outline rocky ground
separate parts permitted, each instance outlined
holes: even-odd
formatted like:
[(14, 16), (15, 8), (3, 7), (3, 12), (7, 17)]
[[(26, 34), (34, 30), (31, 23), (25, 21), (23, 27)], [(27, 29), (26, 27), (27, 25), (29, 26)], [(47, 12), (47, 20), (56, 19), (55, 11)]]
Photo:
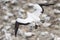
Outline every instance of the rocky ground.
[[(0, 40), (60, 40), (60, 0), (16, 0), (18, 1), (14, 0), (9, 0), (11, 1), (7, 0), (0, 0)], [(16, 20), (17, 16), (18, 18), (19, 9), (23, 7), (21, 6), (24, 6), (24, 4), (28, 3), (28, 2), (41, 4), (45, 4), (47, 5), (43, 6), (44, 11), (40, 16), (41, 22), (42, 22), (40, 25), (39, 24), (37, 29), (32, 28), (33, 30), (29, 33), (31, 34), (26, 34), (30, 31), (29, 28), (30, 28), (29, 25), (23, 26), (25, 25), (20, 25), (18, 32), (17, 37), (15, 37), (14, 32), (14, 28)], [(26, 33), (24, 35), (24, 32), (28, 32)], [(7, 3), (7, 1), (8, 1), (8, 2)], [(23, 32), (22, 33), (22, 31), (23, 31)], [(29, 37), (29, 35), (30, 35), (30, 36)]]

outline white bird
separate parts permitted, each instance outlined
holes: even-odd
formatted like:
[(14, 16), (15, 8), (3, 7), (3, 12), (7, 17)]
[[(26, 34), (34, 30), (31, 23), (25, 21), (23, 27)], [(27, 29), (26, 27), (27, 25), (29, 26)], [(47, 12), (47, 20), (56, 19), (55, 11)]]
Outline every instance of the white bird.
[[(22, 23), (31, 23), (31, 22), (40, 20), (40, 18), (39, 17), (42, 11), (42, 8), (37, 4), (30, 4), (32, 3), (29, 4), (30, 6), (33, 5), (33, 9), (35, 9), (35, 11), (31, 13), (29, 12), (27, 12), (27, 18), (25, 19), (17, 18), (17, 22)], [(36, 18), (37, 18), (37, 19), (36, 20)]]
[[(25, 19), (17, 18), (15, 26), (15, 36), (16, 36), (19, 24), (21, 25), (22, 24), (26, 24), (34, 22), (36, 22), (40, 21), (40, 18), (39, 17), (42, 11), (42, 9), (38, 4), (34, 4), (30, 3), (27, 5), (32, 6), (33, 6), (33, 8), (35, 11), (31, 13), (32, 12), (27, 11), (27, 18)], [(23, 10), (22, 9), (22, 11), (23, 11)]]

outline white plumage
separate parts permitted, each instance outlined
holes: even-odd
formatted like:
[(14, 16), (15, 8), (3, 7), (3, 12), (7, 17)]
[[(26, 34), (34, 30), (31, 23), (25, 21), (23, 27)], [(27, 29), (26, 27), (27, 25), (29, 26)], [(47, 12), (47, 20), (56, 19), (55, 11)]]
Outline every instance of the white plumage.
[(33, 4), (33, 9), (35, 9), (35, 11), (31, 13), (32, 12), (27, 12), (27, 18), (25, 19), (17, 18), (17, 22), (22, 23), (28, 23), (40, 21), (40, 18), (39, 17), (42, 11), (42, 9), (38, 4), (34, 4), (30, 3), (29, 4), (31, 7)]

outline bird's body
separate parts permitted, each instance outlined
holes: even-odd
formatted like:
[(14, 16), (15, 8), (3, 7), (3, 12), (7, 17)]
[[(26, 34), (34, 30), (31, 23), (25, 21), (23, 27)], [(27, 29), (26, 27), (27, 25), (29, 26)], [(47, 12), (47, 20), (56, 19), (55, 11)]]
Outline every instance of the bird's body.
[(25, 19), (17, 18), (17, 22), (24, 23), (31, 23), (31, 22), (40, 20), (40, 18), (39, 17), (42, 11), (42, 8), (37, 4), (33, 4), (33, 8), (35, 11), (31, 13), (32, 12), (27, 12), (27, 18)]
[(26, 14), (27, 12), (27, 18), (23, 19), (19, 18), (17, 18), (17, 21), (15, 25), (15, 37), (17, 33), (16, 33), (18, 29), (19, 24), (18, 26), (19, 23), (22, 24), (20, 23), (25, 24), (35, 22), (41, 21), (40, 20), (40, 18), (39, 17), (42, 11), (42, 9), (38, 4), (34, 4), (30, 3), (27, 5), (32, 6), (33, 6), (34, 11), (32, 12), (27, 11)]
[(40, 18), (36, 15), (31, 13), (27, 13), (27, 17), (28, 18), (24, 19), (17, 18), (17, 22), (22, 23), (30, 23), (34, 21), (35, 22), (40, 20)]

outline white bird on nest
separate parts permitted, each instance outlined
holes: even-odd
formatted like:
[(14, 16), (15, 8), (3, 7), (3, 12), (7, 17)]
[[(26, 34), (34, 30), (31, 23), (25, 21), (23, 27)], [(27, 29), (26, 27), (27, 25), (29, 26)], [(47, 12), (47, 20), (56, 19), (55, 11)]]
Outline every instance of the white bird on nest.
[[(31, 22), (36, 22), (40, 21), (40, 18), (39, 17), (43, 10), (42, 7), (39, 6), (41, 5), (29, 3), (28, 6), (32, 6), (34, 7), (32, 8), (36, 10), (33, 12), (27, 12), (27, 18), (25, 19), (17, 18), (15, 25), (15, 37), (16, 35), (18, 30), (19, 24), (22, 25), (27, 25), (33, 23)], [(23, 11), (25, 10), (20, 10)]]

